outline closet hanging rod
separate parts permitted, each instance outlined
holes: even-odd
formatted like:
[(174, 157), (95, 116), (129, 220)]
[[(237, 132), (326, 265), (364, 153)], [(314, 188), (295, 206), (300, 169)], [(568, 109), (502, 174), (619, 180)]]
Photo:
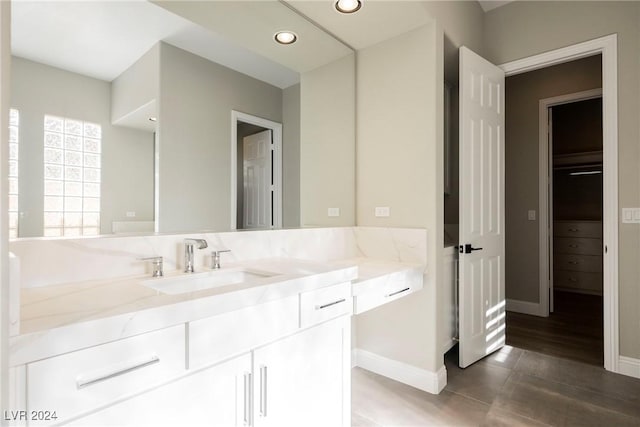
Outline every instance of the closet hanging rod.
[(602, 170), (602, 163), (594, 163), (590, 164), (570, 165), (557, 166), (554, 166), (553, 169), (556, 170), (570, 170), (586, 168), (594, 168), (599, 167), (601, 172)]

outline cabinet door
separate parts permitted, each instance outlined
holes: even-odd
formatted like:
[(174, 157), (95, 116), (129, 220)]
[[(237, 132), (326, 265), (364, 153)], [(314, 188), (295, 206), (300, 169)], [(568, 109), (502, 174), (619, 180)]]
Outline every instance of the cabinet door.
[(142, 394), (77, 420), (69, 424), (75, 426), (141, 426), (145, 425), (152, 426), (164, 425), (181, 426), (195, 426), (199, 425), (218, 426), (238, 426), (249, 425), (251, 409), (251, 355), (247, 354), (196, 372), (154, 390)]
[(334, 426), (349, 425), (350, 417), (350, 321), (348, 315), (306, 330), (254, 351), (254, 423), (255, 427), (270, 426)]

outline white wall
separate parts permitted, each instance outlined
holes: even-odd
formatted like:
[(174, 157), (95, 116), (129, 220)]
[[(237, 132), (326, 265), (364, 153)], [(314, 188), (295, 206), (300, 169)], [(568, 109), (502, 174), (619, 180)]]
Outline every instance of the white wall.
[(43, 121), (45, 113), (98, 123), (102, 128), (101, 234), (111, 233), (112, 221), (132, 220), (126, 217), (126, 211), (136, 211), (136, 220), (153, 221), (153, 141), (151, 133), (111, 125), (111, 87), (110, 83), (16, 57), (11, 58), (11, 107), (20, 110), (19, 208), (21, 213), (19, 228), (19, 237), (41, 236), (43, 231), (44, 188), (43, 167)]
[[(301, 75), (300, 102), (301, 106), (300, 121), (300, 203), (301, 207), (300, 220), (302, 226), (346, 226), (355, 224), (355, 128), (355, 55), (349, 55), (341, 59)], [(327, 217), (327, 208), (340, 208), (340, 217)]]
[(159, 150), (159, 231), (166, 232), (204, 230), (228, 230), (231, 224), (230, 213), (231, 110), (236, 110), (277, 122), (282, 123), (282, 90), (162, 42), (160, 46), (160, 86), (158, 128)]
[(159, 57), (160, 45), (156, 44), (146, 53), (112, 82), (112, 97), (111, 114), (112, 122), (116, 122), (141, 107), (156, 99), (158, 95), (159, 87)]
[[(423, 227), (429, 230), (427, 246), (428, 261), (425, 288), (420, 292), (357, 317), (357, 348), (434, 373), (442, 367), (443, 359), (438, 347), (438, 284), (442, 282), (442, 262), (443, 248), (443, 146), (442, 133), (443, 33), (434, 23), (359, 51), (357, 62), (357, 222), (358, 226)], [(390, 217), (378, 218), (373, 215), (376, 206), (390, 206)]]
[[(515, 2), (486, 13), (485, 21), (485, 42), (487, 58), (498, 64), (615, 33), (618, 38), (618, 71), (619, 203), (620, 207), (634, 207), (640, 205), (640, 129), (640, 62), (637, 55), (640, 50), (640, 2), (613, 2), (605, 1), (583, 2), (560, 1), (556, 2)], [(640, 358), (640, 335), (638, 331), (640, 320), (640, 266), (638, 259), (640, 252), (640, 227), (636, 225), (619, 223), (619, 248), (620, 354), (627, 357)]]
[(282, 177), (283, 183), (283, 228), (300, 227), (300, 139), (301, 135), (300, 122), (300, 84), (296, 84), (283, 90), (283, 146), (282, 155), (283, 173)]

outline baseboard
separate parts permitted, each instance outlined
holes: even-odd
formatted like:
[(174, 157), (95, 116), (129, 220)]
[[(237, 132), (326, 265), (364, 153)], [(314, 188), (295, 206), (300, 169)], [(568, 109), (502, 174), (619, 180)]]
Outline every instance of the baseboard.
[(506, 310), (508, 311), (538, 316), (542, 316), (541, 311), (541, 307), (539, 303), (534, 303), (526, 301), (507, 299), (506, 302)]
[(640, 359), (637, 359), (624, 356), (619, 356), (618, 367), (618, 373), (636, 378), (640, 378)]
[(438, 394), (443, 390), (446, 385), (447, 379), (447, 373), (444, 365), (436, 372), (424, 370), (405, 363), (390, 359), (384, 357), (361, 349), (356, 349), (352, 352), (355, 356), (355, 362), (357, 366), (370, 371), (433, 394)]

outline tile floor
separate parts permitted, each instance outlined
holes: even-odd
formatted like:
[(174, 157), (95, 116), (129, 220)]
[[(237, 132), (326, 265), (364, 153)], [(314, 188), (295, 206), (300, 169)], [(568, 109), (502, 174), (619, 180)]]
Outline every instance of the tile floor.
[(448, 385), (438, 396), (430, 394), (359, 368), (354, 368), (352, 378), (352, 425), (364, 427), (373, 426), (605, 426), (640, 426), (640, 380), (608, 372), (603, 368), (507, 346), (498, 352), (463, 370), (457, 367), (457, 354), (453, 351), (447, 354), (445, 361), (448, 373)]

